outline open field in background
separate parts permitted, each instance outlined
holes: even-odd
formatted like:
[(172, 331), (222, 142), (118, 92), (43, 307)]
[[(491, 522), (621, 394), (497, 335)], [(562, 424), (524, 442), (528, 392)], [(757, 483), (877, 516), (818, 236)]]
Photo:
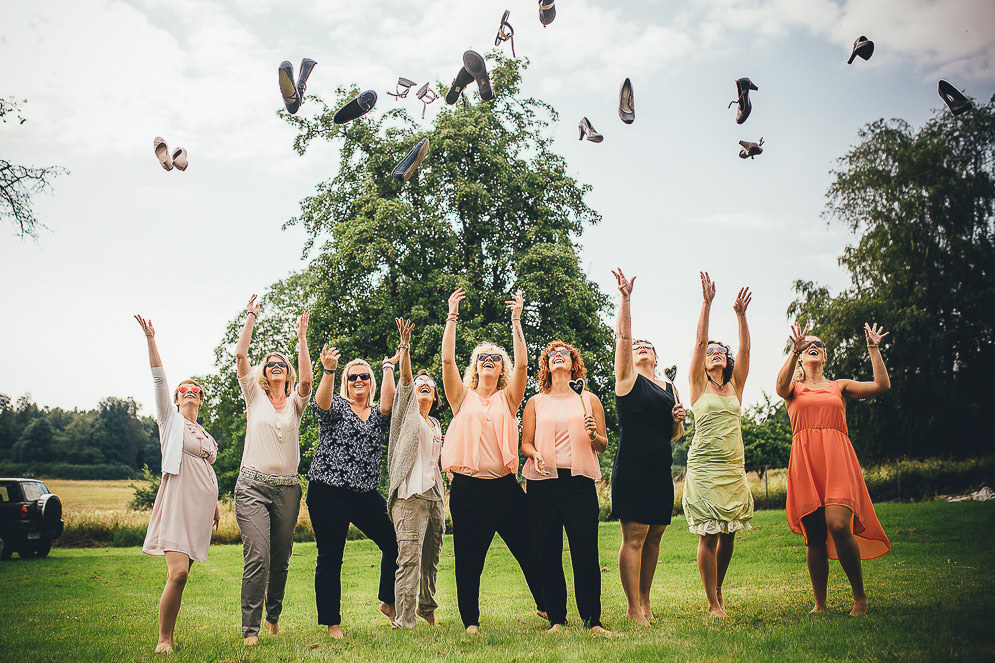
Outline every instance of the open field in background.
[[(120, 546), (140, 545), (144, 539), (149, 513), (130, 510), (127, 505), (133, 494), (131, 483), (139, 484), (138, 480), (90, 481), (45, 479), (47, 486), (63, 500), (66, 525), (65, 532), (55, 545), (59, 547)], [(995, 477), (995, 457), (962, 461), (897, 461), (865, 469), (865, 478), (872, 496), (876, 502), (898, 499), (928, 500), (940, 493), (948, 494), (978, 489), (984, 482), (991, 486)], [(787, 491), (787, 469), (768, 470), (762, 478), (754, 473), (748, 474), (757, 509), (784, 509)], [(240, 538), (231, 500), (222, 498), (222, 522), (212, 537), (215, 543), (238, 543)], [(298, 541), (314, 541), (306, 505), (302, 502), (296, 537)], [(611, 510), (609, 486), (599, 483), (598, 492), (602, 520), (606, 519)], [(675, 481), (675, 510), (680, 515), (683, 479)], [(351, 527), (350, 538), (358, 538), (362, 535)]]
[[(758, 512), (752, 531), (737, 537), (736, 553), (724, 588), (730, 619), (708, 619), (694, 558), (696, 541), (678, 518), (664, 535), (652, 598), (656, 620), (651, 627), (636, 627), (623, 621), (624, 603), (617, 572), (618, 524), (600, 525), (604, 621), (614, 636), (597, 639), (581, 629), (575, 608), (569, 564), (566, 568), (570, 587), (569, 625), (561, 634), (544, 634), (544, 623), (534, 615), (526, 584), (503, 543), (495, 539), (482, 582), (482, 631), (476, 638), (464, 635), (456, 608), (452, 542), (446, 537), (438, 581), (439, 626), (433, 629), (421, 622), (413, 632), (393, 632), (377, 610), (376, 591), (379, 553), (369, 540), (347, 543), (343, 572), (344, 641), (332, 642), (317, 624), (312, 583), (316, 552), (313, 542), (295, 545), (280, 636), (264, 633), (258, 648), (244, 649), (239, 636), (239, 587), (242, 567), (241, 546), (213, 546), (207, 562), (193, 566), (177, 628), (178, 650), (169, 661), (426, 661), (583, 660), (834, 661), (871, 660), (931, 661), (995, 659), (995, 637), (991, 632), (990, 598), (995, 588), (995, 549), (988, 540), (995, 523), (995, 503), (950, 503), (878, 504), (878, 514), (894, 545), (891, 554), (863, 563), (871, 615), (852, 619), (846, 580), (836, 562), (831, 567), (829, 613), (810, 617), (811, 597), (801, 538), (790, 533), (781, 512)], [(0, 581), (5, 590), (0, 606), (0, 661), (165, 661), (154, 654), (157, 604), (166, 573), (163, 560), (142, 555), (137, 548), (54, 549), (46, 560), (13, 560), (0, 564)]]

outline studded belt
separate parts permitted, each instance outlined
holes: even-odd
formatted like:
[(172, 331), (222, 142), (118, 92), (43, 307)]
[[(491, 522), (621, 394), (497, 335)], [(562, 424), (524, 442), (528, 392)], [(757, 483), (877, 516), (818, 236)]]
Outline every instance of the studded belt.
[(297, 475), (277, 475), (262, 473), (250, 468), (244, 467), (240, 469), (239, 476), (265, 483), (271, 486), (295, 486), (299, 485), (299, 480)]

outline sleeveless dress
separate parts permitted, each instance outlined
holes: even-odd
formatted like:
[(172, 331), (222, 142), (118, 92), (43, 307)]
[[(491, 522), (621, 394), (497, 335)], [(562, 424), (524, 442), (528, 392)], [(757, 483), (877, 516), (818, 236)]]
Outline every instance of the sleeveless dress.
[(212, 466), (217, 456), (217, 443), (199, 424), (184, 420), (183, 441), (183, 451), (179, 474), (163, 474), (152, 510), (143, 549), (146, 554), (163, 556), (166, 551), (184, 552), (192, 561), (206, 561), (211, 539), (215, 509), (218, 498), (218, 483)]
[(690, 532), (700, 535), (744, 531), (751, 529), (749, 521), (752, 517), (754, 504), (744, 466), (744, 450), (740, 424), (741, 406), (736, 395), (723, 396), (705, 392), (692, 406), (695, 425), (694, 437), (689, 450), (682, 503)]
[(638, 374), (632, 390), (624, 396), (615, 396), (620, 429), (620, 438), (611, 474), (612, 513), (619, 520), (654, 525), (670, 525), (674, 507), (674, 487), (671, 474), (672, 456), (671, 439), (674, 425), (672, 410), (676, 402), (672, 387), (669, 383), (666, 389)]
[[(787, 403), (793, 436), (788, 471), (787, 518), (791, 531), (808, 538), (800, 519), (827, 505), (847, 506), (853, 512), (852, 531), (859, 545), (861, 559), (872, 559), (890, 552), (890, 542), (878, 520), (848, 433), (844, 400), (838, 383), (834, 381), (827, 388), (813, 389), (798, 382), (793, 383), (792, 397)], [(827, 534), (827, 550), (830, 558), (838, 559), (832, 536)]]

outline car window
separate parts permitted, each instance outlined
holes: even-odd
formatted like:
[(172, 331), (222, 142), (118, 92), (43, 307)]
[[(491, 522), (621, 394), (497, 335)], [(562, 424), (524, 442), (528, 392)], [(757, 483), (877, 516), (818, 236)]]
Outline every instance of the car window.
[(41, 482), (23, 482), (22, 487), (26, 501), (32, 501), (41, 499), (42, 496), (47, 493), (46, 487)]

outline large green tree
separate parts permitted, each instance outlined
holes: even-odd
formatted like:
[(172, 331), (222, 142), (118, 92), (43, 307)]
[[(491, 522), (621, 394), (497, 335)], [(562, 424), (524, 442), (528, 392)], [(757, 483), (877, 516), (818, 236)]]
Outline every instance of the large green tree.
[[(513, 292), (521, 292), (527, 304), (523, 321), (531, 359), (530, 374), (544, 344), (558, 338), (575, 344), (584, 354), (591, 389), (602, 396), (612, 418), (612, 331), (604, 322), (611, 302), (584, 273), (579, 264), (578, 241), (584, 228), (598, 222), (601, 216), (583, 201), (590, 188), (567, 176), (564, 158), (552, 151), (551, 127), (558, 115), (547, 103), (518, 95), (525, 62), (492, 54), (489, 68), (497, 99), (483, 104), (477, 97), (448, 107), (440, 101), (435, 121), (428, 127), (399, 107), (380, 110), (392, 102), (382, 99), (376, 111), (343, 126), (332, 123), (333, 112), (359, 90), (340, 89), (334, 107), (313, 96), (306, 102), (321, 109), (314, 114), (282, 115), (300, 131), (293, 146), (301, 155), (317, 141), (329, 141), (339, 146), (339, 170), (302, 203), (300, 214), (287, 224), (303, 226), (309, 236), (304, 251), (311, 259), (306, 270), (274, 285), (265, 298), (252, 350), (256, 356), (270, 348), (293, 350), (293, 319), (304, 307), (312, 310), (309, 340), (315, 358), (323, 342), (338, 347), (346, 360), (359, 356), (379, 367), (379, 360), (397, 348), (395, 316), (413, 319), (412, 364), (440, 375), (440, 349), (448, 295), (462, 285), (469, 294), (461, 306), (456, 358), (466, 362), (475, 343), (488, 339), (511, 347), (511, 331), (505, 302)], [(235, 469), (245, 429), (230, 350), (242, 318), (231, 322), (217, 356), (221, 374), (210, 381), (216, 397), (209, 399), (208, 416), (230, 447), (222, 453)], [(432, 152), (408, 183), (393, 180), (390, 172), (418, 140), (428, 137)], [(317, 438), (308, 424), (302, 445), (312, 445)]]
[(995, 96), (959, 118), (943, 111), (917, 130), (902, 120), (876, 121), (860, 131), (860, 143), (841, 159), (829, 189), (826, 214), (830, 221), (843, 223), (858, 239), (845, 249), (838, 262), (850, 273), (851, 285), (837, 295), (812, 282), (795, 282), (798, 297), (788, 309), (789, 316), (809, 321), (826, 342), (833, 375), (870, 379), (871, 371), (862, 330), (865, 321), (877, 321), (892, 333), (882, 345), (893, 389), (875, 402), (854, 407), (849, 418), (854, 441), (865, 457), (968, 455), (991, 449), (987, 413), (991, 399), (989, 383), (995, 369), (995, 135)]

